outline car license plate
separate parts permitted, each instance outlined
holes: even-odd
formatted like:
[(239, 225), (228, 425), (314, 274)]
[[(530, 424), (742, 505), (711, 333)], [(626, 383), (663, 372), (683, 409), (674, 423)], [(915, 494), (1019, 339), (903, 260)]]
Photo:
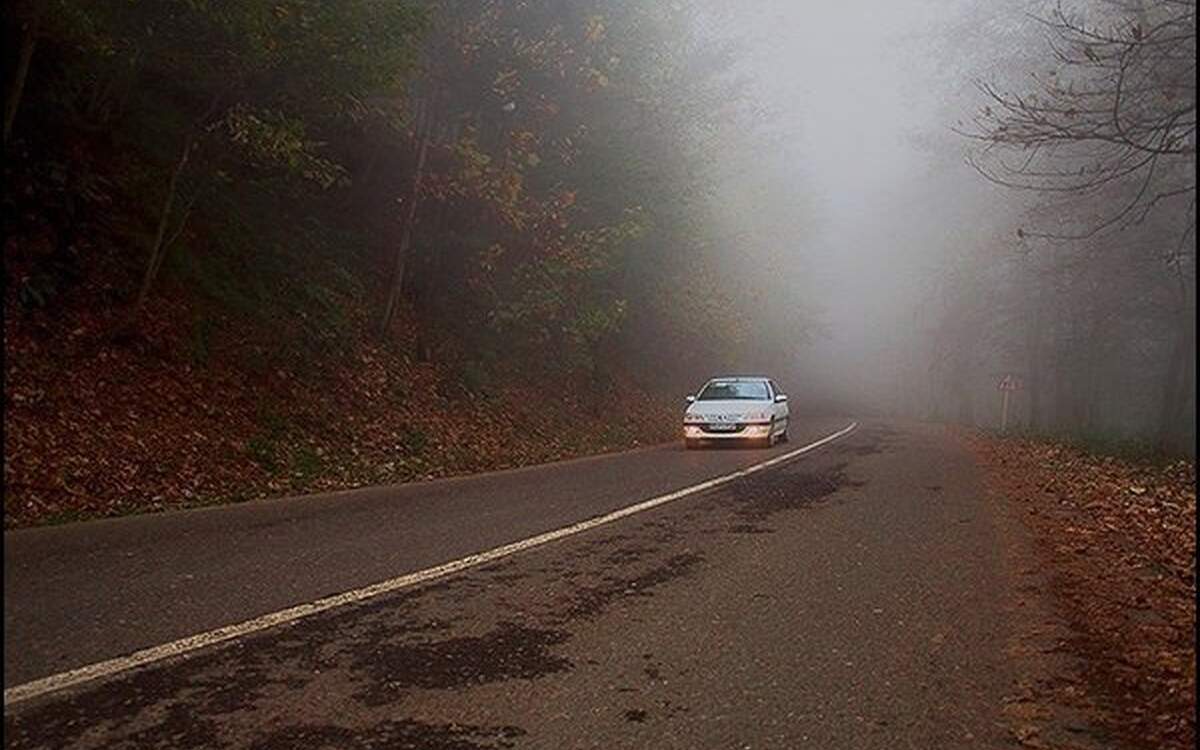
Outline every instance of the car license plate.
[(721, 431), (728, 432), (737, 431), (738, 425), (734, 423), (715, 423), (707, 425), (710, 431)]

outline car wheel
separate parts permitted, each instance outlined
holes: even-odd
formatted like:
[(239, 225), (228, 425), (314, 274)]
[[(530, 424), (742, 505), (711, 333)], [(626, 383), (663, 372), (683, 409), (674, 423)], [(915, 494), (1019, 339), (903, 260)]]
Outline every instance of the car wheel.
[(789, 438), (787, 430), (786, 430), (778, 436), (778, 442), (783, 443), (789, 443)]

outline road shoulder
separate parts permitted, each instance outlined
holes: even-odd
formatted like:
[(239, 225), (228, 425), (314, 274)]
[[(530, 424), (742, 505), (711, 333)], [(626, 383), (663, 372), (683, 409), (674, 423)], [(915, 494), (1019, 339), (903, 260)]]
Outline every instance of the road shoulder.
[(1097, 747), (1193, 748), (1195, 735), (1195, 468), (1185, 464), (1166, 470), (1089, 456), (1064, 447), (1037, 441), (1000, 440), (977, 433), (954, 431), (955, 437), (975, 456), (985, 474), (989, 501), (1005, 534), (1008, 563), (1018, 583), (1012, 609), (1015, 632), (1010, 648), (1015, 666), (1023, 673), (1019, 691), (1005, 704), (1016, 740), (1026, 747), (1092, 748)]

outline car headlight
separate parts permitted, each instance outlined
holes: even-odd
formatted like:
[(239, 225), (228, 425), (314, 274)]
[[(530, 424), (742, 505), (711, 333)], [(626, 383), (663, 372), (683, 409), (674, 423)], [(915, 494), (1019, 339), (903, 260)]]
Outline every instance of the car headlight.
[(751, 412), (744, 415), (743, 419), (750, 422), (769, 421), (770, 419), (770, 413), (763, 411), (759, 411), (757, 412)]
[(702, 415), (698, 414), (684, 414), (684, 423), (702, 423), (706, 421), (706, 417)]

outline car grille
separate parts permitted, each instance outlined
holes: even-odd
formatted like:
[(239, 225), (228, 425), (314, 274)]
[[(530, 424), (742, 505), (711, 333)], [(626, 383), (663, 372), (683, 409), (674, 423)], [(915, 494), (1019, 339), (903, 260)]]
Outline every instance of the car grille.
[(714, 424), (702, 424), (701, 428), (703, 432), (717, 434), (735, 434), (745, 430), (746, 425), (740, 424), (732, 425), (729, 423), (716, 423)]

